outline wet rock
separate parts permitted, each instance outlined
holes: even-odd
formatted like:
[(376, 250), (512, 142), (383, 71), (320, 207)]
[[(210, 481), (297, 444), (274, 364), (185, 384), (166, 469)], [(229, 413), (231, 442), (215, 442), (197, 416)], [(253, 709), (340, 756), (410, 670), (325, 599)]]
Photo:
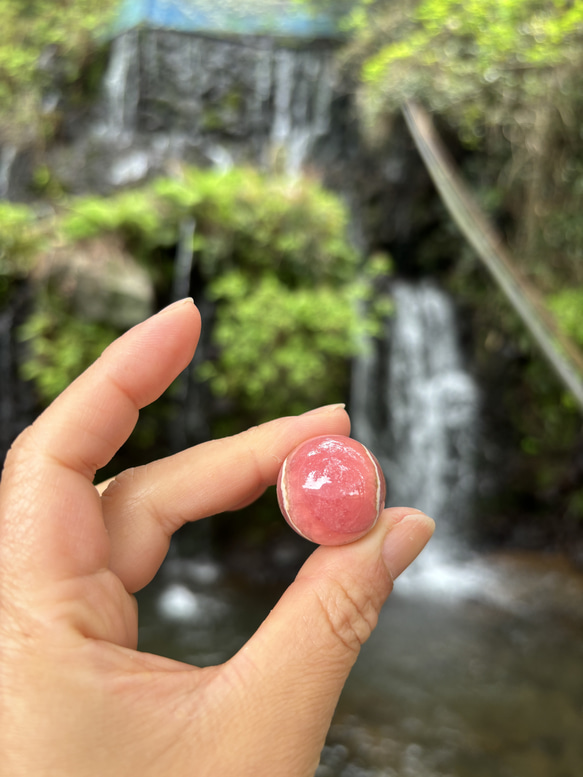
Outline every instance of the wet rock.
[(98, 322), (106, 322), (123, 329), (128, 328), (141, 321), (152, 313), (154, 301), (153, 282), (148, 272), (123, 250), (115, 237), (109, 236), (92, 239), (70, 246), (57, 247), (43, 255), (35, 268), (34, 279), (37, 283), (43, 283), (53, 287), (70, 303), (73, 310), (81, 319)]

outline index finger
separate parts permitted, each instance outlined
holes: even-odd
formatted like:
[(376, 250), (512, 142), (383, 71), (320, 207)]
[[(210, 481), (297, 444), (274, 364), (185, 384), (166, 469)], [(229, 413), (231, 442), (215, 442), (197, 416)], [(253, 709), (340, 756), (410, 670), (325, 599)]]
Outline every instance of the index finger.
[(7, 456), (0, 489), (0, 548), (2, 567), (18, 577), (21, 585), (30, 577), (37, 583), (89, 574), (108, 566), (110, 543), (102, 517), (99, 495), (93, 484), (94, 473), (108, 462), (133, 430), (140, 408), (156, 399), (187, 365), (192, 358), (200, 330), (200, 315), (191, 300), (183, 300), (133, 328), (107, 348), (101, 357), (62, 394), (17, 440)]
[(167, 553), (171, 536), (182, 525), (223, 511), (236, 509), (253, 501), (270, 485), (275, 484), (280, 466), (289, 452), (302, 441), (321, 434), (349, 434), (350, 422), (343, 405), (332, 405), (300, 416), (279, 418), (230, 437), (204, 443), (161, 460), (124, 472), (109, 484), (102, 497), (104, 514), (112, 545), (110, 566), (130, 592), (138, 591), (152, 579)]

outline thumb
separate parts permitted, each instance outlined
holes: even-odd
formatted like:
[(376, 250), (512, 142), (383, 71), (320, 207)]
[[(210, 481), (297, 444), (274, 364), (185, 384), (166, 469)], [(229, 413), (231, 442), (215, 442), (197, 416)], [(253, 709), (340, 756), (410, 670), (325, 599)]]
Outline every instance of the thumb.
[(304, 565), (296, 579), (255, 635), (230, 663), (240, 683), (243, 678), (245, 695), (256, 722), (253, 729), (259, 733), (257, 747), (260, 752), (269, 741), (270, 752), (266, 755), (271, 767), (271, 775), (313, 775), (341, 691), (362, 645), (375, 627), (381, 607), (392, 589), (394, 579), (415, 559), (433, 534), (434, 522), (422, 513), (406, 508), (386, 509), (373, 531), (357, 542), (344, 546), (318, 548)]

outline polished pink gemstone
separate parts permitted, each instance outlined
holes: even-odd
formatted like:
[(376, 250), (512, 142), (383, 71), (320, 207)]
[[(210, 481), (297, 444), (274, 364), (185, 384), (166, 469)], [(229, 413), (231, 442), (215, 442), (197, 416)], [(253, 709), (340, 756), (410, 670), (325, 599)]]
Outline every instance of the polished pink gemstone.
[(346, 436), (333, 435), (315, 437), (301, 444), (288, 455), (281, 468), (277, 484), (277, 491), (280, 508), (286, 520), (295, 531), (312, 542), (327, 545), (341, 545), (357, 540), (373, 528), (384, 506), (386, 489), (384, 476), (377, 460), (362, 444)]

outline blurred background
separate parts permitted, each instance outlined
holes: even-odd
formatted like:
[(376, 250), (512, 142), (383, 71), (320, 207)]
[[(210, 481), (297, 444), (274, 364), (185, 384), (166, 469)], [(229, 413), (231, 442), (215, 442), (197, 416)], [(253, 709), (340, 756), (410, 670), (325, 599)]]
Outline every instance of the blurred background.
[[(583, 436), (582, 429), (583, 267), (582, 4), (565, 0), (346, 0), (101, 0), (0, 0), (0, 461), (14, 438), (118, 334), (173, 300), (192, 294), (202, 312), (203, 334), (195, 360), (159, 402), (144, 411), (134, 434), (100, 479), (213, 437), (231, 434), (278, 415), (295, 414), (324, 403), (347, 402), (355, 437), (371, 447), (388, 477), (388, 503), (417, 506), (436, 518), (438, 529), (429, 549), (399, 581), (371, 640), (365, 645), (339, 704), (317, 777), (580, 777), (583, 766)], [(266, 615), (313, 547), (288, 530), (271, 490), (251, 508), (181, 529), (157, 578), (140, 595), (140, 648), (204, 666), (232, 656)]]

